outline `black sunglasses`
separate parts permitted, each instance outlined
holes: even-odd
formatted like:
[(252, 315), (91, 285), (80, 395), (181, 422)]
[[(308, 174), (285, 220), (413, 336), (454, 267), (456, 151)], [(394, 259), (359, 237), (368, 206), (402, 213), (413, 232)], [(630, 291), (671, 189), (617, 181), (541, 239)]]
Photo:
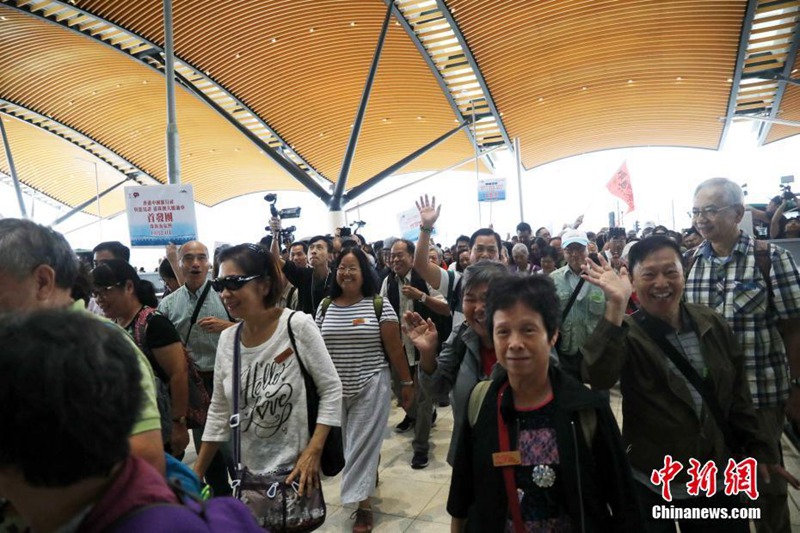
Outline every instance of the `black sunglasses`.
[(247, 283), (260, 277), (259, 275), (245, 276), (233, 275), (214, 279), (211, 283), (213, 289), (217, 292), (221, 292), (225, 289), (232, 291), (236, 291), (242, 288)]

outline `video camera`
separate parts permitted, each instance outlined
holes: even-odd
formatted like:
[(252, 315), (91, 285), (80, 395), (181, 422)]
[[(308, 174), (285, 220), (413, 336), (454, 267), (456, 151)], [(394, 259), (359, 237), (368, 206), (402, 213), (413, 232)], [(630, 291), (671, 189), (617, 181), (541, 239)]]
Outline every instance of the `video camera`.
[[(281, 219), (300, 218), (301, 208), (297, 207), (278, 210), (276, 206), (277, 198), (277, 194), (273, 193), (265, 195), (264, 200), (270, 204), (270, 210), (272, 217)], [(291, 226), (280, 230), (281, 242), (283, 244), (294, 242), (294, 233), (296, 230), (296, 226)], [(268, 226), (264, 228), (268, 233), (272, 229)]]
[(796, 207), (795, 202), (795, 194), (792, 192), (790, 184), (794, 182), (794, 177), (792, 174), (787, 176), (781, 176), (781, 182), (782, 198), (787, 201), (787, 208), (792, 209)]
[(269, 193), (264, 198), (264, 200), (270, 203), (271, 216), (282, 219), (299, 218), (301, 214), (301, 207), (295, 207), (278, 210), (276, 206), (277, 198), (277, 193)]

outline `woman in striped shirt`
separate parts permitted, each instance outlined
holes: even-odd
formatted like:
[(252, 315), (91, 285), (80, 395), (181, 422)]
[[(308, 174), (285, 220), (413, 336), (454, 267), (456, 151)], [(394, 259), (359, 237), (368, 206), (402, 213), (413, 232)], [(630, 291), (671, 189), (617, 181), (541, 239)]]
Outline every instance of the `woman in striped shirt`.
[(359, 502), (359, 506), (351, 518), (355, 518), (353, 532), (366, 532), (372, 530), (372, 515), (370, 497), (374, 490), (384, 427), (388, 422), (391, 399), (389, 361), (402, 381), (402, 405), (408, 407), (413, 397), (413, 384), (402, 348), (398, 319), (389, 302), (380, 297), (365, 254), (359, 248), (347, 248), (339, 257), (335, 269), (336, 277), (331, 289), (330, 297), (323, 300), (318, 310), (316, 320), (343, 386), (342, 411), (342, 426), (344, 444), (345, 466), (342, 474), (341, 497), (343, 504)]

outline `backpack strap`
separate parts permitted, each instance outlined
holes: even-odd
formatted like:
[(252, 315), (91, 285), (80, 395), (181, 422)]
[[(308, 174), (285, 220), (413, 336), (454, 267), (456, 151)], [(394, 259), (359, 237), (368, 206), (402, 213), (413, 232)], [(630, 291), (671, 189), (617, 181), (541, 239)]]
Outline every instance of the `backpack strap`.
[(158, 311), (156, 309), (145, 306), (143, 306), (137, 314), (133, 327), (134, 339), (137, 345), (142, 348), (142, 351), (146, 351), (146, 328), (151, 316)]
[(373, 298), (373, 305), (377, 321), (380, 327), (380, 321), (382, 316), (383, 304), (383, 297), (379, 295), (375, 295)]
[(755, 239), (754, 242), (754, 256), (758, 267), (760, 271), (768, 291), (768, 304), (771, 308), (774, 297), (773, 288), (770, 281), (771, 263), (771, 247), (768, 241), (760, 240)]
[(474, 427), (477, 421), (481, 407), (487, 394), (492, 380), (484, 380), (478, 382), (471, 392), (468, 403), (468, 422), (470, 427)]
[(320, 304), (321, 314), (321, 321), (324, 322), (324, 319), (326, 315), (327, 311), (330, 306), (332, 302), (332, 298), (328, 296), (327, 296), (325, 297), (324, 297)]

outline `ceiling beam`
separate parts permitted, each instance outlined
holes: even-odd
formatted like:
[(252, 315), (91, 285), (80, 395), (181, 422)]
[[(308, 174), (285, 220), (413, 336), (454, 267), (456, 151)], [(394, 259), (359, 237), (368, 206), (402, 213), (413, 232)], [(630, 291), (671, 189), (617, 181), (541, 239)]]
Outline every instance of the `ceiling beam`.
[[(800, 16), (798, 16), (795, 26), (792, 44), (787, 56), (782, 74), (773, 77), (780, 83), (778, 89), (773, 100), (769, 115), (769, 119), (777, 119), (780, 112), (780, 106), (788, 84), (797, 80), (791, 80), (791, 76), (794, 66), (800, 44)], [(763, 121), (760, 129), (758, 139), (758, 146), (762, 146), (766, 141), (772, 126), (773, 122), (769, 121)]]
[(731, 88), (725, 121), (718, 145), (718, 149), (721, 149), (724, 145), (735, 114), (738, 94), (741, 83), (744, 65), (747, 55), (747, 50), (749, 38), (752, 30), (758, 4), (758, 0), (748, 0), (744, 19), (742, 25), (734, 73), (732, 79)]
[[(427, 64), (452, 110), (458, 122), (471, 118), (471, 114), (463, 114), (456, 100), (454, 95), (440, 71), (437, 67), (435, 62), (412, 25), (405, 17), (402, 12), (392, 0), (383, 0), (392, 5), (392, 11), (397, 21), (405, 30), (420, 54)], [(496, 168), (496, 164), (491, 153), (492, 151), (488, 151), (483, 154), (483, 158), (488, 167), (493, 170)], [(470, 128), (464, 129), (465, 134), (469, 140), (470, 144), (474, 146), (477, 142)]]
[(0, 114), (5, 114), (25, 122), (41, 130), (59, 137), (104, 162), (125, 176), (130, 177), (143, 185), (161, 184), (161, 182), (118, 153), (92, 138), (49, 116), (44, 115), (15, 102), (0, 98)]
[[(291, 176), (297, 178), (300, 173), (305, 174), (322, 188), (333, 186), (332, 182), (320, 174), (293, 149), (266, 121), (223, 86), (197, 67), (175, 55), (176, 79), (192, 94), (206, 103), (217, 102), (212, 108), (224, 119), (242, 131), (242, 127), (250, 131), (249, 139), (259, 138), (264, 142), (257, 144), (260, 149), (263, 144), (278, 142), (279, 149), (264, 150), (265, 154), (286, 170), (287, 163), (300, 172), (288, 172)], [(28, 15), (51, 23), (105, 45), (165, 76), (165, 51), (161, 46), (117, 24), (63, 0), (7, 0), (4, 5)], [(247, 119), (254, 118), (257, 123), (255, 128), (242, 123), (235, 114)], [(107, 37), (101, 29), (102, 25), (115, 30), (113, 36)], [(75, 23), (80, 18), (86, 18), (83, 22)], [(44, 10), (47, 6), (60, 8)], [(301, 182), (305, 187), (307, 182)]]

